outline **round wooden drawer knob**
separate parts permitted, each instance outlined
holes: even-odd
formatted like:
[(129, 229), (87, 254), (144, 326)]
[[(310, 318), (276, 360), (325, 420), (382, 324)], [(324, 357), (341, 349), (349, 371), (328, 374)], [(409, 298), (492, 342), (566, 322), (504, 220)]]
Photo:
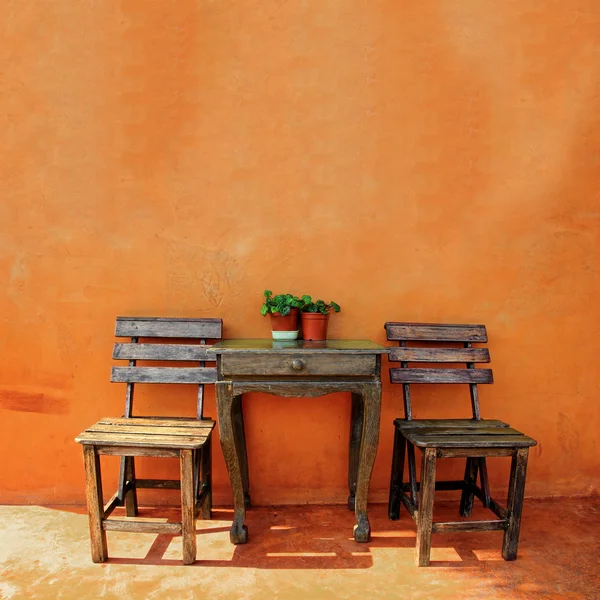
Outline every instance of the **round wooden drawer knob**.
[(293, 359), (291, 365), (293, 370), (297, 371), (301, 371), (304, 367), (304, 363), (302, 360), (298, 359)]

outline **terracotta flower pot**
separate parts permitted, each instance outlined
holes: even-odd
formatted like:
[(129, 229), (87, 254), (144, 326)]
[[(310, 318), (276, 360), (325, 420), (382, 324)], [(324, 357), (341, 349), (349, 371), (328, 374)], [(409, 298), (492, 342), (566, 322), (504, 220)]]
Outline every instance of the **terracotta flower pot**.
[[(278, 313), (270, 313), (272, 335), (273, 339), (296, 339), (298, 334), (298, 308), (292, 308), (288, 314), (284, 316)], [(277, 332), (290, 332), (281, 334)]]
[(324, 341), (327, 337), (327, 331), (329, 316), (329, 314), (301, 312), (303, 336), (303, 340), (318, 341)]

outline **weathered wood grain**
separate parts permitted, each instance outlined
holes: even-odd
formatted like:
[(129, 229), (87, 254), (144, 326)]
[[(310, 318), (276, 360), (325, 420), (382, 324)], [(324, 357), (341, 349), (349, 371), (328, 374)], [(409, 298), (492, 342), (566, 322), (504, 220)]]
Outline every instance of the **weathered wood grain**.
[(487, 447), (485, 448), (479, 447), (473, 448), (437, 448), (437, 458), (455, 458), (478, 457), (483, 456), (488, 457), (490, 456), (495, 457), (512, 456), (516, 450), (511, 447)]
[(425, 566), (429, 565), (430, 557), (434, 499), (435, 486), (436, 458), (435, 449), (429, 448), (423, 453), (421, 469), (421, 487), (419, 500), (417, 529), (416, 552), (416, 564), (419, 566)]
[(490, 363), (490, 357), (488, 348), (435, 348), (405, 347), (389, 348), (388, 360), (391, 362), (410, 362), (433, 363)]
[(180, 480), (150, 479), (136, 479), (136, 484), (137, 488), (142, 489), (180, 489)]
[(394, 368), (390, 369), (390, 383), (408, 383), (431, 384), (463, 384), (467, 383), (488, 384), (493, 383), (493, 374), (491, 369), (479, 369), (471, 370), (467, 369), (403, 368)]
[(357, 483), (360, 454), (360, 447), (362, 439), (362, 435), (364, 419), (363, 400), (361, 394), (351, 393), (351, 419), (350, 424), (349, 447), (348, 482), (349, 494), (347, 503), (350, 510), (355, 510), (356, 487)]
[(242, 478), (241, 465), (242, 460), (238, 454), (239, 444), (236, 440), (233, 421), (233, 407), (235, 395), (232, 382), (219, 381), (216, 385), (216, 398), (218, 417), (220, 441), (232, 488), (234, 507), (234, 515), (232, 527), (230, 533), (230, 541), (234, 544), (243, 544), (247, 542), (248, 536), (248, 528), (244, 525), (245, 515), (245, 508), (244, 487)]
[(400, 510), (401, 494), (403, 490), (403, 477), (406, 447), (406, 439), (396, 427), (394, 437), (391, 476), (388, 506), (388, 516), (390, 520), (397, 520), (400, 515)]
[(216, 368), (204, 367), (112, 367), (111, 376), (111, 382), (151, 383), (155, 384), (159, 383), (182, 384), (200, 384), (215, 383), (217, 376)]
[(517, 556), (520, 528), (523, 505), (528, 457), (528, 448), (521, 448), (516, 453), (512, 460), (508, 495), (507, 510), (507, 519), (508, 523), (503, 540), (502, 553), (503, 558), (508, 561), (515, 560)]
[(94, 432), (138, 434), (146, 436), (151, 435), (163, 435), (176, 436), (180, 435), (185, 436), (206, 435), (213, 427), (194, 427), (178, 426), (176, 421), (172, 426), (164, 426), (142, 425), (136, 424), (136, 418), (129, 419), (131, 424), (110, 425), (102, 423), (97, 423), (89, 427), (86, 432)]
[(201, 451), (201, 455), (200, 459), (201, 465), (201, 484), (200, 493), (198, 497), (198, 502), (201, 502), (202, 518), (209, 521), (212, 517), (212, 450), (210, 438)]
[(391, 341), (426, 341), (449, 342), (487, 342), (487, 335), (485, 325), (463, 324), (429, 324), (398, 322), (386, 322), (385, 327), (387, 334), (387, 339)]
[(97, 432), (84, 432), (78, 436), (77, 441), (85, 445), (95, 445), (105, 447), (111, 446), (116, 447), (130, 446), (129, 447), (177, 449), (185, 448), (190, 449), (196, 449), (201, 447), (207, 440), (208, 434), (204, 433), (191, 436), (158, 434), (156, 435), (136, 434)]
[(181, 499), (181, 523), (183, 562), (186, 565), (192, 564), (196, 558), (195, 506), (194, 483), (194, 469), (192, 452), (188, 449), (182, 449), (180, 461)]
[(243, 412), (243, 396), (240, 394), (235, 396), (232, 405), (232, 421), (237, 453), (240, 463), (240, 468), (244, 498), (244, 504), (247, 509), (251, 503), (249, 488), (249, 475), (247, 450)]
[(420, 448), (471, 448), (475, 449), (492, 448), (511, 448), (528, 447), (536, 443), (525, 435), (465, 435), (461, 436), (447, 435), (421, 435), (417, 432), (407, 431), (404, 436), (416, 446)]
[(407, 443), (407, 458), (411, 501), (417, 510), (419, 504), (418, 489), (416, 470), (415, 448), (412, 443)]
[[(483, 435), (488, 436), (493, 436), (522, 435), (521, 432), (509, 427), (487, 427), (483, 426), (479, 427), (457, 427), (429, 426), (431, 427), (405, 428), (400, 428), (406, 436), (410, 433), (420, 436), (479, 436)], [(485, 424), (485, 421), (479, 421), (478, 423)]]
[[(483, 492), (483, 504), (484, 508), (489, 508), (490, 500), (490, 491), (487, 468), (487, 463), (485, 457), (478, 457), (480, 478), (481, 484), (481, 488)], [(515, 432), (518, 434), (521, 432)]]
[(432, 523), (432, 533), (474, 532), (502, 530), (506, 529), (507, 524), (506, 520), (481, 520), (477, 521), (467, 521), (445, 522)]
[[(473, 418), (480, 421), (481, 417), (478, 390), (476, 383), (470, 383), (469, 385)], [(475, 362), (467, 362), (467, 369), (471, 370), (475, 369)], [(465, 349), (471, 349), (471, 343), (468, 342), (464, 344)], [(487, 470), (484, 475), (484, 478), (487, 478)]]
[(381, 381), (368, 381), (363, 384), (362, 396), (363, 402), (363, 427), (358, 470), (355, 503), (355, 512), (357, 523), (354, 529), (354, 541), (365, 543), (369, 541), (371, 531), (367, 511), (368, 489), (371, 475), (377, 452), (380, 424), (381, 402)]
[(103, 514), (102, 518), (104, 519), (108, 518), (111, 513), (113, 512), (116, 507), (121, 505), (118, 493), (118, 491), (113, 495), (108, 502), (104, 504), (103, 510)]
[(210, 419), (199, 420), (194, 418), (187, 418), (173, 417), (169, 418), (163, 417), (133, 417), (129, 418), (121, 417), (105, 417), (99, 420), (97, 424), (108, 425), (123, 425), (128, 426), (134, 424), (144, 426), (150, 426), (158, 428), (163, 427), (167, 428), (176, 427), (184, 427), (192, 429), (207, 429), (212, 430), (217, 422)]
[[(214, 347), (212, 351), (219, 355), (218, 364), (220, 379), (216, 385), (220, 440), (232, 487), (234, 500), (234, 517), (230, 535), (232, 543), (246, 543), (248, 534), (244, 523), (246, 506), (249, 502), (247, 475), (247, 458), (245, 450), (242, 413), (238, 407), (243, 394), (254, 392), (266, 393), (286, 397), (314, 397), (342, 391), (352, 393), (354, 405), (351, 430), (348, 484), (350, 493), (349, 506), (354, 505), (357, 523), (354, 533), (355, 541), (369, 541), (370, 527), (367, 514), (368, 487), (376, 452), (379, 429), (381, 391), (379, 355), (388, 351), (383, 347), (367, 342), (331, 341), (310, 343), (306, 342), (279, 345), (266, 340), (229, 340)], [(363, 405), (362, 412), (356, 407)]]
[[(204, 385), (199, 385), (197, 393), (196, 414), (198, 419), (201, 420), (204, 418)], [(200, 368), (204, 368), (206, 364), (205, 360), (201, 360), (197, 363)], [(205, 340), (201, 338), (201, 344), (205, 345)]]
[(257, 376), (265, 375), (270, 377), (283, 376), (295, 377), (300, 376), (374, 376), (376, 372), (376, 359), (374, 355), (345, 355), (341, 353), (335, 356), (326, 354), (319, 355), (301, 354), (278, 354), (271, 355), (259, 354), (249, 360), (246, 355), (228, 354), (223, 355), (221, 362), (221, 373), (224, 378), (230, 377)]
[(222, 319), (168, 318), (137, 317), (117, 317), (115, 332), (116, 337), (174, 338), (194, 338), (219, 339), (222, 335)]
[(120, 531), (145, 533), (168, 534), (176, 535), (181, 534), (182, 527), (180, 523), (172, 523), (131, 520), (110, 518), (102, 523), (104, 531)]
[(113, 359), (122, 360), (141, 360), (164, 361), (210, 361), (214, 362), (217, 357), (213, 354), (209, 355), (208, 350), (210, 346), (203, 345), (181, 344), (158, 344), (135, 343), (115, 343), (113, 349)]
[(175, 449), (161, 448), (135, 447), (129, 446), (102, 446), (96, 444), (97, 453), (101, 455), (120, 456), (142, 456), (164, 458), (177, 458), (179, 455), (179, 450)]
[(506, 428), (510, 426), (506, 423), (498, 420), (481, 420), (477, 421), (473, 419), (422, 419), (414, 420), (396, 419), (393, 425), (403, 430), (413, 429), (432, 428), (439, 427), (445, 429), (451, 428), (470, 429), (476, 430), (481, 428), (498, 427)]
[(135, 517), (138, 513), (137, 490), (134, 457), (130, 456), (124, 457), (125, 462), (125, 476), (126, 482), (124, 504), (125, 502), (126, 513), (128, 517)]
[(478, 459), (469, 456), (466, 461), (463, 488), (460, 503), (460, 515), (464, 517), (469, 517), (472, 513), (474, 498), (474, 488), (477, 478), (479, 464)]
[(108, 558), (106, 533), (102, 527), (102, 523), (104, 512), (102, 484), (100, 466), (100, 460), (95, 448), (90, 446), (84, 446), (83, 449), (86, 483), (86, 495), (88, 514), (91, 548), (92, 560), (96, 563), (104, 562)]
[[(390, 517), (393, 518), (398, 495), (417, 523), (417, 565), (429, 565), (430, 541), (431, 533), (505, 530), (502, 554), (507, 561), (516, 559), (528, 449), (537, 442), (501, 421), (481, 421), (477, 383), (493, 383), (492, 371), (488, 369), (475, 369), (475, 363), (489, 363), (489, 351), (484, 348), (472, 348), (472, 343), (488, 341), (485, 327), (480, 325), (466, 326), (404, 323), (386, 323), (388, 339), (400, 342), (401, 347), (390, 349), (389, 360), (401, 362), (401, 368), (390, 368), (390, 381), (403, 385), (405, 419), (395, 420), (396, 436), (407, 440), (409, 451), (416, 446), (423, 450), (421, 484), (416, 483), (410, 468), (415, 459), (409, 455), (409, 484), (400, 483), (402, 475), (392, 471), (390, 495)], [(411, 383), (464, 383), (469, 385), (473, 419), (413, 421), (410, 390)], [(451, 489), (455, 483), (461, 491), (460, 515), (470, 517), (475, 496), (500, 519), (496, 520), (467, 521), (432, 523), (430, 517), (434, 489)], [(506, 510), (490, 496), (486, 460), (487, 456), (512, 456), (511, 479), (509, 487), (509, 505)], [(434, 482), (436, 458), (463, 457), (467, 459), (463, 482)], [(463, 343), (464, 348), (407, 348), (407, 341)], [(466, 363), (466, 369), (430, 368), (408, 368), (410, 363)], [(419, 488), (419, 503), (417, 507), (415, 489)], [(477, 486), (477, 474), (481, 478), (481, 487)], [(400, 479), (399, 493), (395, 488)], [(410, 489), (412, 500), (406, 495)], [(450, 484), (450, 488), (445, 488), (444, 483)]]
[[(126, 513), (129, 517), (137, 515), (137, 493), (134, 487), (131, 492), (126, 494), (126, 486), (127, 480), (132, 481), (131, 477), (135, 478), (135, 458), (132, 456), (121, 456), (118, 484), (118, 496), (121, 505), (125, 504), (126, 508)], [(131, 417), (133, 412), (134, 384), (129, 381), (126, 385), (125, 402), (124, 417), (127, 418)], [(131, 358), (128, 362), (128, 367), (136, 367), (136, 360)], [(132, 337), (131, 342), (133, 346), (138, 343), (138, 337)]]

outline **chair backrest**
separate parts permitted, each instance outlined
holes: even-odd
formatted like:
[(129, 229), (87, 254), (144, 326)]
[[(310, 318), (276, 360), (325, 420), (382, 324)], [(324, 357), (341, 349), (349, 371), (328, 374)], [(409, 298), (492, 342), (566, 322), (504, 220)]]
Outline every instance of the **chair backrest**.
[[(207, 361), (215, 362), (215, 358), (207, 355), (207, 340), (217, 340), (222, 338), (222, 320), (215, 318), (163, 318), (141, 317), (117, 317), (115, 333), (115, 337), (130, 337), (130, 343), (114, 343), (113, 358), (120, 360), (129, 360), (128, 366), (116, 366), (112, 368), (111, 382), (123, 382), (127, 384), (126, 392), (125, 417), (132, 417), (134, 383), (159, 383), (192, 384), (198, 385), (197, 409), (197, 419), (203, 419), (204, 385), (215, 383), (217, 379), (217, 367), (205, 367)], [(168, 362), (173, 365), (178, 362), (199, 362), (198, 366), (138, 366), (138, 361), (147, 361)], [(162, 343), (139, 343), (140, 338), (157, 339), (162, 338)], [(195, 344), (183, 343), (179, 340), (197, 340)]]
[[(405, 419), (412, 420), (412, 409), (410, 391), (410, 383), (424, 383), (469, 384), (473, 418), (477, 420), (481, 420), (477, 385), (493, 383), (492, 369), (475, 369), (475, 363), (490, 363), (489, 349), (479, 347), (473, 348), (472, 343), (487, 343), (487, 337), (485, 325), (437, 324), (429, 324), (394, 322), (386, 322), (385, 327), (388, 341), (399, 341), (400, 347), (390, 349), (388, 359), (393, 362), (401, 362), (401, 368), (390, 368), (390, 382), (403, 384)], [(433, 363), (429, 368), (417, 368), (409, 366), (409, 363)], [(465, 363), (466, 368), (449, 368), (441, 365)], [(424, 343), (420, 346), (407, 346), (407, 342)], [(453, 347), (447, 347), (450, 343)]]

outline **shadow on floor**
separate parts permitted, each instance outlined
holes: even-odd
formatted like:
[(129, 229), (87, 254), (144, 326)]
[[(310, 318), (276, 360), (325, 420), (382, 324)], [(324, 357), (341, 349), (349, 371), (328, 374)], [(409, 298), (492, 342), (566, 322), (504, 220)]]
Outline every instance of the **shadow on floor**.
[[(232, 510), (216, 508), (211, 521), (197, 521), (197, 563), (188, 567), (182, 566), (180, 536), (108, 532), (109, 561), (101, 565), (91, 563), (86, 513), (82, 509), (0, 506), (0, 598), (85, 598), (89, 597), (196, 598), (195, 586), (216, 598), (352, 598), (360, 596), (371, 599), (394, 597), (468, 599), (600, 599), (600, 500), (592, 498), (526, 502), (518, 560), (506, 563), (501, 557), (502, 532), (433, 535), (432, 564), (427, 569), (414, 566), (415, 525), (405, 511), (399, 521), (389, 522), (384, 504), (370, 506), (372, 538), (368, 544), (357, 544), (352, 537), (354, 515), (344, 506), (297, 506), (249, 508), (248, 513), (249, 543), (235, 546), (228, 541)], [(455, 519), (458, 509), (458, 503), (439, 503), (436, 520)], [(178, 520), (177, 509), (145, 509), (140, 516)], [(473, 519), (487, 513), (474, 513)]]

